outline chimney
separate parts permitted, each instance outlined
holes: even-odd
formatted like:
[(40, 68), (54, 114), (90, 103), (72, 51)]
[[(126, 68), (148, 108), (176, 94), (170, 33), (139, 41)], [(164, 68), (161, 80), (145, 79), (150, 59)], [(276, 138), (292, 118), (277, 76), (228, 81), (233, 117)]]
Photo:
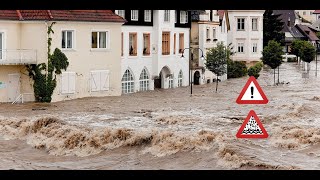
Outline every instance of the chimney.
[(290, 27), (290, 17), (288, 17), (287, 26)]

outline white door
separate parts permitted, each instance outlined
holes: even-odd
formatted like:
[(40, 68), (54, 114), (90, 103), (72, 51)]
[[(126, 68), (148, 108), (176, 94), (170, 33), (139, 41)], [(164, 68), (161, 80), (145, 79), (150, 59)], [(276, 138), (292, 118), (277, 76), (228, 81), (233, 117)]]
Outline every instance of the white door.
[(18, 74), (8, 74), (8, 100), (9, 102), (13, 102), (20, 94), (20, 74), (16, 73)]

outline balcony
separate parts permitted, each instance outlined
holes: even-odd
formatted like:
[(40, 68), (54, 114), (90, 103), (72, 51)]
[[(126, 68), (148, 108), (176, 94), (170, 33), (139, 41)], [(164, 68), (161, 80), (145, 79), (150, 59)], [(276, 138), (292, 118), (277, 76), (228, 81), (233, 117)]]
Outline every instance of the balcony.
[(12, 50), (8, 49), (4, 49), (0, 50), (0, 65), (19, 65), (36, 64), (37, 62), (37, 52), (36, 50), (26, 49), (16, 49)]

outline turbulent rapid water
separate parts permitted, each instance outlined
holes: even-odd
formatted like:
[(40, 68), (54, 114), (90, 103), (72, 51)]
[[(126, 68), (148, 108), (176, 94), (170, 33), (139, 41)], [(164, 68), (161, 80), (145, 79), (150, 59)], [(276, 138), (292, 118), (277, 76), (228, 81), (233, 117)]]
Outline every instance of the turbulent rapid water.
[[(46, 104), (29, 103), (25, 104), (0, 104), (0, 169), (320, 169), (320, 113), (319, 109), (320, 101), (320, 77), (315, 77), (315, 62), (312, 61), (308, 79), (302, 78), (303, 68), (295, 63), (283, 63), (280, 68), (280, 85), (273, 86), (273, 70), (264, 67), (258, 81), (269, 100), (269, 104), (261, 105), (240, 105), (235, 102), (248, 77), (227, 80), (219, 84), (218, 93), (215, 92), (215, 84), (208, 84), (194, 87), (191, 97), (189, 87), (153, 91), (124, 95), (120, 97), (89, 98)], [(237, 139), (235, 135), (246, 117), (250, 110), (254, 110), (257, 114), (269, 135), (268, 139)]]

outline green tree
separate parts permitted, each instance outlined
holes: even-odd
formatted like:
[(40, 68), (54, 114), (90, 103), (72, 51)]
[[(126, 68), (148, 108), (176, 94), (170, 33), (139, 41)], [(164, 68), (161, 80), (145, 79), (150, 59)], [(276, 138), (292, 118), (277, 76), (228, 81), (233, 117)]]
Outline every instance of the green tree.
[[(264, 48), (262, 54), (263, 55), (261, 59), (262, 59), (263, 63), (271, 67), (271, 69), (274, 69), (274, 85), (275, 83), (275, 69), (282, 64), (282, 56), (284, 53), (280, 44), (274, 40), (270, 40), (272, 41), (269, 41), (267, 46), (265, 47)], [(279, 78), (279, 74), (278, 72), (278, 76)]]
[(301, 50), (301, 60), (307, 63), (308, 63), (307, 66), (307, 73), (309, 73), (310, 67), (309, 69), (310, 65), (309, 63), (314, 60), (316, 54), (316, 50), (314, 46), (309, 42), (308, 41), (304, 41), (303, 44), (303, 46)]
[(227, 72), (227, 59), (228, 59), (230, 54), (231, 54), (230, 50), (228, 47), (224, 46), (222, 42), (219, 42), (216, 47), (211, 48), (207, 51), (205, 64), (206, 68), (215, 74), (217, 79), (216, 84), (216, 91), (217, 93), (218, 83), (218, 76), (222, 76), (223, 75)]
[(273, 10), (267, 10), (264, 12), (263, 19), (263, 47), (267, 46), (267, 45), (270, 40), (274, 40), (280, 43), (282, 44), (280, 45), (284, 45), (284, 33), (280, 31), (282, 31), (284, 24), (279, 18), (280, 14), (279, 15), (275, 15), (273, 14)]
[(254, 76), (257, 80), (260, 75), (261, 74), (259, 74), (262, 69), (263, 65), (263, 63), (261, 62), (259, 62), (249, 68), (248, 71), (248, 75), (250, 76)]
[(299, 63), (299, 57), (301, 58), (302, 53), (301, 49), (302, 50), (304, 43), (304, 41), (302, 40), (294, 40), (291, 45), (290, 47), (291, 49), (291, 53), (297, 56), (297, 59)]
[(48, 36), (47, 47), (47, 64), (45, 63), (28, 65), (26, 66), (29, 73), (30, 79), (31, 77), (34, 81), (33, 85), (35, 98), (37, 102), (51, 102), (52, 98), (52, 95), (57, 83), (56, 82), (56, 75), (62, 73), (62, 69), (66, 70), (69, 65), (68, 58), (57, 48), (55, 49), (53, 54), (51, 54), (51, 41), (52, 43), (51, 33), (54, 33), (52, 27), (55, 23), (54, 21), (52, 24), (48, 26), (47, 32)]

